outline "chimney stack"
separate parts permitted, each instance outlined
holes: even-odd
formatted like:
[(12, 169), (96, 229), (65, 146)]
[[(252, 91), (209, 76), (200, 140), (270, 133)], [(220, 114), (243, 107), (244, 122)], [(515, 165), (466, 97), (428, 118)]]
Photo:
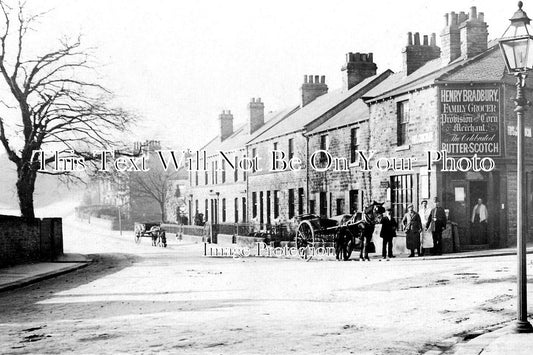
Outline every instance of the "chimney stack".
[(227, 138), (233, 134), (233, 115), (232, 115), (230, 110), (223, 110), (221, 114), (219, 115), (220, 125), (220, 137), (221, 141), (223, 141)]
[(421, 67), (429, 61), (440, 57), (441, 50), (436, 44), (435, 34), (431, 34), (431, 42), (426, 34), (423, 37), (423, 43), (420, 42), (420, 35), (418, 32), (414, 33), (414, 40), (413, 35), (410, 31), (407, 35), (407, 45), (402, 52), (403, 54), (403, 69), (407, 76), (409, 75)]
[(463, 22), (459, 25), (461, 46), (461, 55), (466, 58), (471, 58), (487, 50), (488, 44), (488, 32), (487, 30), (488, 26), (484, 20), (484, 15), (481, 11), (478, 15), (475, 5), (470, 9), (470, 13)]
[(314, 75), (304, 75), (304, 82), (301, 87), (302, 98), (301, 107), (305, 106), (314, 100), (318, 97), (328, 92), (328, 88), (325, 82), (325, 76)]
[(344, 72), (343, 77), (343, 89), (346, 91), (352, 88), (365, 79), (372, 76), (376, 74), (377, 70), (377, 66), (373, 61), (373, 53), (353, 53), (351, 52), (346, 54), (346, 62), (343, 66), (341, 70)]
[(488, 37), (487, 25), (484, 21), (484, 15), (482, 12), (478, 13), (476, 7), (471, 7), (469, 14), (462, 12), (458, 14), (454, 12), (445, 15), (445, 26), (441, 34), (442, 56), (442, 64), (446, 65), (461, 57), (466, 58), (470, 58), (484, 52), (488, 47), (487, 41)]
[(454, 12), (450, 12), (449, 14), (445, 14), (445, 27), (441, 33), (442, 59), (442, 64), (446, 65), (453, 61), (461, 56), (461, 51), (460, 34), (458, 22), (458, 15)]
[(264, 124), (264, 104), (261, 100), (261, 98), (252, 98), (248, 106), (250, 112), (249, 131), (250, 135), (254, 132)]

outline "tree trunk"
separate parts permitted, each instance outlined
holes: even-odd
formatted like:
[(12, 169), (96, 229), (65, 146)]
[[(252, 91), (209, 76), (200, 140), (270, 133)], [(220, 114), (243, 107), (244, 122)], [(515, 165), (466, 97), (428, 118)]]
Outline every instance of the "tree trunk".
[(165, 206), (164, 202), (160, 202), (161, 218), (161, 222), (165, 222)]
[(35, 218), (33, 195), (35, 186), (36, 174), (37, 172), (26, 166), (22, 166), (17, 168), (17, 172), (18, 176), (16, 184), (19, 203), (21, 215), (28, 218)]

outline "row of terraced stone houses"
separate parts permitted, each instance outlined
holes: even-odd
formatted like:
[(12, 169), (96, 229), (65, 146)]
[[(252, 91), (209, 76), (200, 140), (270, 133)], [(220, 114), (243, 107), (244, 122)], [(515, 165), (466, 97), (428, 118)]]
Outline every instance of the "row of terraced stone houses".
[[(218, 118), (221, 133), (200, 149), (207, 153), (207, 171), (190, 171), (187, 195), (189, 221), (193, 222), (199, 214), (212, 223), (234, 223), (253, 222), (260, 226), (290, 219), (297, 215), (307, 213), (329, 216), (357, 212), (372, 200), (383, 201), (393, 208), (394, 217), (400, 221), (409, 202), (418, 207), (422, 200), (438, 196), (449, 213), (449, 219), (457, 224), (458, 241), (462, 249), (506, 246), (515, 243), (516, 227), (516, 126), (513, 102), (508, 99), (515, 94), (514, 79), (505, 74), (504, 61), (495, 43), (489, 43), (487, 27), (483, 14), (472, 7), (469, 12), (452, 12), (445, 15), (444, 26), (440, 34), (440, 48), (435, 33), (430, 36), (408, 33), (406, 46), (402, 49), (403, 69), (395, 73), (390, 70), (378, 71), (373, 53), (348, 53), (343, 68), (343, 88), (330, 91), (323, 76), (305, 75), (301, 90), (301, 103), (285, 109), (265, 114), (265, 103), (258, 98), (250, 100), (248, 123), (235, 128), (231, 111), (223, 111)], [(530, 220), (533, 215), (533, 173), (531, 124), (526, 129), (527, 212)], [(484, 236), (474, 235), (471, 230), (472, 208), (481, 197), (488, 208), (488, 233)], [(458, 171), (446, 171), (441, 161), (427, 162), (428, 151), (447, 152), (449, 165), (461, 159)], [(480, 158), (490, 157), (495, 163), (495, 168), (489, 172), (468, 167), (475, 153)], [(234, 170), (218, 152), (224, 152), (228, 160), (237, 165), (244, 158), (259, 158), (247, 172), (240, 169)], [(273, 166), (272, 151), (283, 151), (285, 161), (293, 159), (295, 169), (283, 169), (283, 162)], [(340, 157), (338, 169), (322, 169), (329, 161), (326, 154), (316, 151), (327, 151), (330, 158)], [(370, 171), (362, 171), (363, 160), (359, 152), (371, 153)], [(525, 122), (532, 122), (529, 112)], [(374, 165), (379, 160), (381, 170)], [(311, 157), (316, 166), (309, 164)]]

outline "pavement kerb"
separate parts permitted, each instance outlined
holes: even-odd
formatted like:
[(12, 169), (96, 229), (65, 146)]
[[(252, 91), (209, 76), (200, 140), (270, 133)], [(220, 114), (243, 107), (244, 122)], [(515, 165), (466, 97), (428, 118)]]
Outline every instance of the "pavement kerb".
[(504, 337), (510, 334), (514, 334), (514, 322), (510, 322), (505, 326), (501, 326), (494, 330), (489, 330), (483, 334), (476, 337), (466, 342), (458, 343), (453, 349), (452, 354), (459, 355), (477, 355), (481, 354), (486, 349), (497, 339), (501, 337)]
[[(418, 260), (436, 260), (459, 259), (471, 258), (484, 257), (492, 257), (503, 256), (516, 255), (518, 251), (514, 250), (496, 251), (492, 250), (481, 251), (471, 252), (461, 252), (435, 256), (425, 256), (409, 258), (407, 257), (399, 257), (395, 260), (407, 260), (411, 261)], [(528, 254), (533, 254), (533, 248), (528, 248), (526, 252)]]
[(58, 276), (80, 269), (85, 267), (94, 261), (88, 257), (86, 261), (78, 262), (58, 261), (57, 264), (69, 264), (71, 265), (64, 266), (55, 270), (30, 276), (11, 282), (0, 284), (0, 292), (3, 292), (26, 286), (37, 282)]

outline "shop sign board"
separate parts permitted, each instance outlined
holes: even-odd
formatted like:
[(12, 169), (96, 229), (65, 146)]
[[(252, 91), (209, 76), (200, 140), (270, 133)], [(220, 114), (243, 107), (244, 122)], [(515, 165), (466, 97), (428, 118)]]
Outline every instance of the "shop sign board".
[(441, 150), (446, 150), (448, 155), (459, 156), (472, 156), (476, 154), (480, 156), (501, 156), (503, 144), (501, 128), (501, 91), (499, 86), (492, 85), (477, 86), (465, 85), (463, 86), (447, 86), (439, 88), (439, 112), (440, 142)]

